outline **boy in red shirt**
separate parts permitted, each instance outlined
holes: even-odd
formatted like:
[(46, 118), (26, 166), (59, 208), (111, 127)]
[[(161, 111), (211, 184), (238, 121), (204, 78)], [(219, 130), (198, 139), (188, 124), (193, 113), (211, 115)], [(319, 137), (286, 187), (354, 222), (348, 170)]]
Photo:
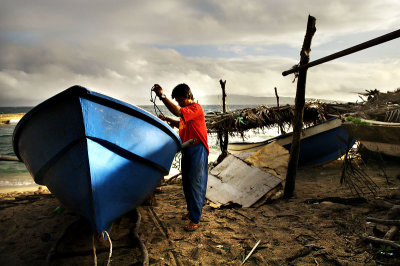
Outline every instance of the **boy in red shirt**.
[(182, 165), (182, 183), (186, 201), (188, 214), (182, 217), (189, 219), (188, 224), (183, 228), (187, 231), (193, 231), (198, 228), (202, 212), (207, 187), (208, 171), (208, 158), (209, 150), (207, 138), (207, 131), (203, 109), (199, 104), (194, 102), (192, 93), (188, 85), (184, 84), (179, 84), (174, 88), (171, 97), (176, 100), (179, 106), (176, 105), (167, 98), (163, 92), (162, 88), (157, 83), (152, 87), (156, 94), (172, 114), (181, 117), (179, 121), (162, 115), (158, 116), (163, 120), (167, 122), (171, 127), (178, 127), (180, 136), (182, 143), (194, 138), (196, 139), (195, 143), (184, 149), (183, 148), (181, 161)]

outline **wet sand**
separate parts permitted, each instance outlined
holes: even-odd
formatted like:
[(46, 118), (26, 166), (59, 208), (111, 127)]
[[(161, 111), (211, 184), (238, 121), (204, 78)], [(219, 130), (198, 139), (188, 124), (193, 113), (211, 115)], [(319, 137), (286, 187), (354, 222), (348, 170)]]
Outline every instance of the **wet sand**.
[[(347, 187), (339, 185), (342, 161), (336, 161), (323, 166), (298, 169), (296, 181), (295, 197), (289, 200), (279, 199), (265, 204), (257, 208), (245, 208), (235, 207), (215, 209), (209, 205), (205, 206), (200, 228), (194, 232), (184, 232), (183, 227), (186, 223), (180, 218), (185, 212), (185, 203), (181, 185), (178, 183), (162, 186), (155, 196), (152, 206), (146, 205), (138, 208), (141, 218), (138, 233), (147, 250), (150, 265), (239, 265), (259, 240), (261, 242), (246, 262), (247, 265), (374, 265), (384, 262), (392, 265), (400, 262), (398, 258), (383, 257), (377, 253), (380, 247), (374, 247), (361, 241), (360, 236), (367, 235), (373, 236), (377, 229), (386, 231), (388, 226), (379, 226), (374, 229), (374, 225), (366, 222), (366, 217), (383, 218), (387, 211), (376, 206), (375, 200), (383, 200), (396, 204), (400, 203), (400, 166), (396, 163), (386, 163), (385, 171), (388, 178), (387, 182), (383, 171), (375, 164), (369, 164), (362, 169), (380, 186), (376, 196), (364, 195), (365, 201), (346, 201), (338, 202), (332, 199), (349, 199), (354, 198)], [(0, 253), (3, 265), (44, 265), (50, 251), (62, 236), (63, 240), (57, 247), (58, 256), (54, 256), (48, 262), (52, 265), (93, 265), (92, 238), (84, 222), (79, 222), (79, 217), (69, 210), (59, 211), (61, 205), (55, 197), (43, 188), (39, 191), (23, 193), (0, 193), (0, 232), (3, 237)], [(142, 258), (138, 243), (128, 237), (132, 232), (134, 225), (129, 214), (113, 224), (111, 235), (113, 246), (111, 265), (130, 265), (141, 262)], [(109, 253), (108, 243), (96, 242), (98, 264), (106, 264)]]

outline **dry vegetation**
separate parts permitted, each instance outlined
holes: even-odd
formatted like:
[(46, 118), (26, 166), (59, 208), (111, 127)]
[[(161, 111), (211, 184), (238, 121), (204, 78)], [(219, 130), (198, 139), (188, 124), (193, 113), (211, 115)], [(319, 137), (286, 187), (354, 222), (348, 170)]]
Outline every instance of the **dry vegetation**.
[[(318, 101), (307, 102), (305, 105), (303, 121), (306, 126), (312, 125), (325, 121), (330, 117), (334, 116), (339, 117), (345, 114), (350, 114), (362, 118), (390, 122), (400, 122), (400, 88), (393, 92), (382, 93), (377, 90), (367, 91), (361, 95), (361, 102), (355, 103), (326, 103)], [(219, 113), (207, 114), (206, 117), (207, 128), (210, 133), (215, 133), (227, 131), (231, 134), (243, 134), (246, 130), (274, 127), (278, 126), (287, 127), (291, 124), (294, 114), (294, 106), (270, 107), (261, 105), (255, 108), (249, 108), (230, 112), (223, 114)]]

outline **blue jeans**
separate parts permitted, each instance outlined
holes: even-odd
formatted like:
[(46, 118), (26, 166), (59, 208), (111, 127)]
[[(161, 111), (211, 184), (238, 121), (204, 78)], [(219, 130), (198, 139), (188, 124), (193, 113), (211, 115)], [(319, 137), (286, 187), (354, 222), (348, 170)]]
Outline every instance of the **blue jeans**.
[(192, 222), (198, 223), (200, 220), (205, 199), (206, 191), (207, 187), (208, 171), (208, 155), (207, 150), (204, 145), (198, 143), (197, 145), (186, 148), (183, 150), (181, 163), (182, 167), (182, 182), (183, 188), (188, 210), (189, 218)]

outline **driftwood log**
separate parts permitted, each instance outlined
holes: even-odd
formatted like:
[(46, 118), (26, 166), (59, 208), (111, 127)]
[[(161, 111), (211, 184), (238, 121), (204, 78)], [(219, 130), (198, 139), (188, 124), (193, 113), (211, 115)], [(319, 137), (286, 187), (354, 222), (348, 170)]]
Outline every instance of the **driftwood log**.
[(371, 217), (367, 217), (366, 220), (366, 221), (371, 222), (378, 223), (376, 224), (391, 225), (396, 225), (396, 226), (400, 225), (400, 220), (390, 220), (375, 218)]
[(380, 238), (369, 236), (364, 236), (360, 237), (365, 241), (377, 244), (390, 246), (400, 251), (400, 245), (393, 240), (399, 231), (400, 225), (400, 205), (392, 205), (387, 202), (378, 202), (374, 205), (382, 207), (386, 209), (390, 208), (385, 217), (386, 218), (381, 219), (370, 217), (366, 217), (366, 221), (375, 223), (380, 224), (391, 226), (390, 228), (383, 237), (384, 238)]
[[(387, 220), (391, 220), (400, 218), (400, 205), (394, 205), (389, 211), (386, 215), (385, 218)], [(400, 223), (397, 225), (392, 225), (392, 226), (389, 231), (385, 234), (384, 238), (387, 239), (392, 240), (398, 232), (400, 227)]]
[(400, 250), (400, 244), (397, 244), (396, 242), (389, 240), (381, 239), (376, 237), (368, 236), (362, 236), (361, 239), (367, 242), (375, 243), (381, 245), (385, 245), (390, 246), (395, 249)]

